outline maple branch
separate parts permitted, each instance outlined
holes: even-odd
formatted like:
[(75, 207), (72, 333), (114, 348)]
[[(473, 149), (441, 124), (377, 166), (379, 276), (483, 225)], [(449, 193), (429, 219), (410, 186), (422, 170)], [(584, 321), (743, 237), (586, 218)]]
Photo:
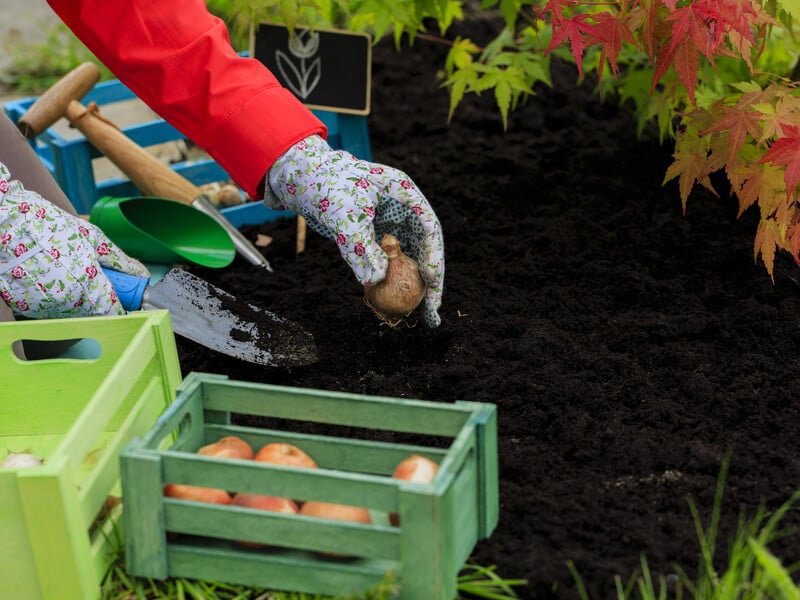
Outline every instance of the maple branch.
[(453, 47), (454, 41), (443, 37), (424, 33), (418, 31), (415, 35), (417, 38), (436, 43)]

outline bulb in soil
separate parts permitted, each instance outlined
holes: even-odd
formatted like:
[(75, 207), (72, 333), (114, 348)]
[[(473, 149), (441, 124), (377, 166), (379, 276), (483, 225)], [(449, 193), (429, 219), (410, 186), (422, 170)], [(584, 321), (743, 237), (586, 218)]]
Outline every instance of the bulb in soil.
[(425, 295), (426, 286), (420, 274), (418, 262), (402, 253), (399, 241), (396, 237), (390, 234), (384, 234), (381, 243), (381, 247), (386, 254), (389, 260), (385, 279), (377, 284), (364, 286), (365, 302), (371, 307), (378, 317), (391, 326), (395, 326), (401, 322), (421, 303)]

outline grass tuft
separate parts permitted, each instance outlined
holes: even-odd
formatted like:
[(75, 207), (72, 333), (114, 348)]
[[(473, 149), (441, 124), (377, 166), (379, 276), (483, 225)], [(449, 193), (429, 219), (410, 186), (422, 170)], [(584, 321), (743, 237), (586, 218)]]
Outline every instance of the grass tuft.
[[(101, 600), (293, 600), (391, 600), (399, 597), (399, 585), (395, 575), (389, 574), (373, 588), (361, 593), (336, 597), (325, 595), (269, 590), (257, 587), (181, 578), (171, 578), (163, 581), (131, 576), (124, 571), (124, 559), (120, 555), (107, 573), (101, 587)], [(488, 567), (466, 563), (458, 577), (458, 600), (514, 600), (519, 598), (513, 588), (525, 585), (526, 581), (522, 579), (504, 579), (497, 574), (494, 566)]]
[[(800, 490), (795, 492), (780, 508), (769, 514), (762, 503), (751, 518), (740, 515), (736, 533), (733, 540), (725, 569), (719, 573), (714, 567), (720, 516), (730, 456), (726, 455), (719, 472), (709, 525), (704, 527), (698, 509), (690, 497), (688, 503), (700, 545), (700, 557), (696, 577), (692, 578), (679, 566), (674, 566), (675, 573), (654, 579), (644, 556), (641, 559), (641, 572), (632, 578), (636, 585), (623, 587), (619, 577), (615, 577), (617, 600), (660, 600), (689, 598), (696, 600), (800, 600), (800, 587), (794, 582), (792, 575), (800, 565), (785, 566), (768, 549), (768, 545), (791, 533), (779, 528), (780, 522), (789, 510), (794, 510), (800, 499)], [(575, 581), (581, 599), (589, 600), (589, 596), (575, 564), (569, 562), (567, 566)]]

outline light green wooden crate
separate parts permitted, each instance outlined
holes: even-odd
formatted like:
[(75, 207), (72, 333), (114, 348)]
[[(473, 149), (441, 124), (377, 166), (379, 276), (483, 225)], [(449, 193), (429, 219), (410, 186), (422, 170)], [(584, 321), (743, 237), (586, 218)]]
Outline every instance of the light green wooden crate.
[[(233, 381), (221, 375), (192, 373), (182, 382), (176, 401), (147, 435), (132, 439), (121, 455), (122, 481), (125, 492), (126, 570), (133, 575), (156, 578), (185, 577), (311, 593), (341, 595), (370, 588), (391, 572), (399, 579), (402, 597), (407, 600), (450, 600), (455, 597), (458, 573), (479, 539), (488, 537), (496, 526), (498, 515), (496, 409), (493, 404), (466, 402), (442, 403), (341, 393)], [(366, 525), (165, 498), (161, 491), (166, 483), (182, 483), (245, 492), (363, 506), (370, 510), (374, 522)], [(319, 463), (319, 469), (292, 468), (244, 460), (221, 459), (195, 454), (199, 447), (227, 435), (237, 435), (257, 449), (269, 442), (284, 441), (300, 447)], [(428, 456), (441, 465), (431, 484), (412, 484), (391, 478), (395, 466), (412, 452)], [(352, 426), (338, 436), (298, 433), (283, 420)], [(349, 433), (379, 430), (418, 434), (425, 444), (376, 441), (376, 435)], [(233, 414), (275, 418), (273, 428), (235, 425)], [(242, 539), (270, 544), (266, 549), (246, 548), (234, 541)], [(400, 514), (400, 526), (389, 525), (388, 513)], [(348, 558), (327, 557), (320, 552), (346, 553)], [(172, 436), (176, 443), (166, 447), (164, 441)]]
[[(99, 584), (114, 555), (119, 509), (94, 523), (108, 495), (120, 495), (119, 452), (133, 436), (145, 433), (174, 398), (181, 378), (175, 342), (167, 310), (118, 316), (0, 323), (0, 451), (27, 451), (46, 458), (43, 466), (24, 469), (0, 469), (0, 536), (6, 545), (5, 558), (0, 565), (0, 597), (4, 600), (93, 600), (99, 596)], [(11, 346), (17, 340), (44, 342), (82, 340), (56, 358), (19, 360)], [(94, 351), (73, 352), (88, 343)]]

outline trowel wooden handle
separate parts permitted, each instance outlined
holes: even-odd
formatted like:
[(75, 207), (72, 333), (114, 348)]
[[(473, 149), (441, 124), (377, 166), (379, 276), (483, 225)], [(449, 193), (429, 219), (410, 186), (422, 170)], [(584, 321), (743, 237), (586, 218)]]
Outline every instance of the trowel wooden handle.
[(94, 63), (85, 62), (72, 70), (59, 80), (36, 100), (19, 120), (17, 125), (26, 138), (33, 139), (63, 117), (67, 106), (71, 101), (80, 99), (90, 91), (100, 78), (100, 70)]
[(78, 101), (74, 100), (67, 105), (66, 117), (74, 127), (80, 131), (93, 146), (112, 161), (133, 183), (145, 196), (157, 196), (191, 204), (201, 193), (198, 187), (163, 163), (132, 140), (115, 126), (91, 111)]

